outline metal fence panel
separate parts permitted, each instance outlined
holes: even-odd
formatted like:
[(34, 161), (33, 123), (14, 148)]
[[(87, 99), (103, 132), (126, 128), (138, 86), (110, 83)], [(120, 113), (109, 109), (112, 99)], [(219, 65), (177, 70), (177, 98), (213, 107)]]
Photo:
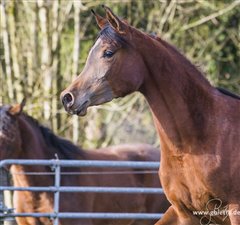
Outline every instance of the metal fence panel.
[(8, 212), (0, 212), (0, 217), (4, 218), (15, 217), (48, 217), (54, 220), (54, 225), (58, 225), (59, 219), (61, 218), (104, 219), (157, 219), (161, 218), (163, 214), (159, 213), (94, 213), (86, 212), (82, 213), (64, 212), (66, 213), (59, 212), (59, 201), (61, 192), (84, 192), (107, 193), (113, 193), (132, 194), (136, 193), (147, 194), (164, 194), (163, 190), (160, 188), (117, 187), (92, 187), (64, 186), (60, 186), (61, 172), (61, 167), (97, 167), (120, 168), (133, 168), (138, 169), (142, 168), (149, 169), (158, 169), (160, 164), (157, 162), (150, 162), (114, 161), (85, 160), (60, 160), (56, 159), (48, 160), (12, 160), (2, 160), (0, 163), (0, 168), (9, 165), (13, 164), (22, 165), (40, 165), (49, 166), (53, 168), (55, 177), (55, 182), (54, 186), (50, 187), (20, 187), (0, 186), (0, 191), (8, 190), (15, 191), (34, 191), (32, 192), (43, 191), (54, 192), (54, 208), (52, 213), (13, 213), (8, 210)]

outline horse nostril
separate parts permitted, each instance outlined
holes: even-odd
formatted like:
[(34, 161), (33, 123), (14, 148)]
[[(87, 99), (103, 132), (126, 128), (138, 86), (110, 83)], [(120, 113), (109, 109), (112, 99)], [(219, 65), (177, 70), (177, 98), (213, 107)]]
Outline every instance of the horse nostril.
[(69, 92), (67, 93), (63, 96), (62, 101), (65, 106), (69, 108), (70, 107), (73, 105), (74, 101), (74, 96)]

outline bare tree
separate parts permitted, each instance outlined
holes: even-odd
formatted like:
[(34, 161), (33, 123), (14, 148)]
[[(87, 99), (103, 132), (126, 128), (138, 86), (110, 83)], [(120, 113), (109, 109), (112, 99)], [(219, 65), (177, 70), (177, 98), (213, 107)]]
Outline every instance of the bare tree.
[(43, 91), (43, 111), (44, 119), (48, 121), (50, 119), (51, 115), (51, 106), (50, 101), (52, 82), (52, 73), (51, 66), (52, 60), (51, 49), (49, 26), (49, 16), (48, 18), (49, 6), (50, 2), (46, 0), (38, 0), (39, 14), (40, 25), (41, 31), (41, 66), (43, 81), (42, 85)]
[[(73, 54), (72, 73), (73, 79), (78, 75), (79, 69), (79, 65), (80, 47), (80, 21), (81, 5), (81, 1), (75, 1), (74, 4), (74, 39)], [(72, 120), (73, 132), (73, 136), (72, 138), (75, 143), (77, 143), (79, 139), (79, 124), (78, 119), (77, 117), (73, 117)]]
[(6, 4), (5, 0), (2, 0), (1, 5), (0, 3), (1, 20), (2, 36), (4, 48), (4, 54), (5, 62), (6, 74), (7, 88), (8, 92), (7, 94), (9, 99), (14, 99), (13, 79), (13, 76), (11, 62), (11, 53), (10, 42), (9, 31), (8, 22), (6, 14)]
[(9, 28), (11, 40), (11, 47), (12, 65), (13, 73), (14, 81), (13, 79), (14, 90), (16, 94), (15, 93), (17, 102), (21, 102), (23, 98), (23, 88), (21, 80), (22, 78), (20, 70), (19, 57), (20, 59), (19, 54), (17, 43), (16, 23), (17, 15), (16, 16), (17, 8), (17, 2), (16, 1), (10, 2), (11, 6), (11, 12), (13, 13), (9, 13)]
[(61, 89), (61, 80), (62, 82), (60, 71), (60, 40), (59, 23), (60, 17), (59, 13), (60, 9), (59, 4), (59, 0), (55, 0), (54, 2), (53, 0), (52, 15), (52, 55), (53, 59), (52, 64), (52, 78), (53, 76), (52, 85), (52, 127), (54, 131), (58, 130), (60, 126), (60, 116), (58, 112), (59, 104), (59, 96)]
[[(38, 30), (39, 22), (38, 10), (38, 6), (37, 2), (33, 2), (31, 6), (32, 11), (31, 16), (32, 19), (29, 32), (31, 37), (32, 37), (29, 41), (31, 47), (27, 51), (27, 75), (28, 73), (27, 80), (27, 93), (29, 93), (33, 92), (34, 88), (34, 82), (35, 84), (37, 78), (40, 73), (40, 69), (39, 44), (39, 34)], [(28, 110), (29, 114), (32, 114), (32, 111), (31, 106)]]

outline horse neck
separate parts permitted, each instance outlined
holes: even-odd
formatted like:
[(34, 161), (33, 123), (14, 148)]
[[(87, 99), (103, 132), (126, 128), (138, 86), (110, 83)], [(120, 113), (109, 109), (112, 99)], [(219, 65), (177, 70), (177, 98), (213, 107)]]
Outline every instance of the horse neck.
[[(20, 115), (18, 123), (19, 127), (21, 136), (21, 151), (17, 157), (17, 159), (45, 159), (49, 158), (46, 152), (47, 146), (44, 141), (37, 127), (29, 122), (25, 115)], [(48, 185), (52, 185), (53, 176), (29, 176), (24, 173), (31, 172), (35, 172), (39, 173), (44, 172), (51, 172), (50, 168), (43, 166), (36, 165), (34, 166), (12, 165), (10, 169), (13, 178), (13, 182), (14, 186), (26, 187), (29, 186), (40, 186), (41, 182)]]
[(178, 52), (173, 47), (162, 41), (153, 39), (146, 36), (147, 41), (142, 41), (139, 50), (143, 58), (148, 71), (145, 77), (144, 83), (140, 90), (146, 98), (149, 104), (153, 114), (155, 124), (160, 137), (162, 146), (178, 151), (183, 148), (186, 151), (192, 151), (193, 144), (198, 146), (199, 142), (204, 142), (207, 136), (207, 126), (210, 119), (211, 121), (211, 115), (214, 104), (214, 100), (213, 95), (214, 89), (198, 70), (183, 56)]
[(49, 157), (47, 154), (47, 150), (46, 150), (48, 147), (45, 142), (43, 137), (38, 127), (29, 122), (27, 116), (23, 115), (19, 117), (19, 127), (21, 136), (22, 144), (22, 150), (20, 153), (19, 158), (28, 159), (45, 159)]
[(37, 124), (37, 122), (33, 122), (28, 118), (24, 115), (19, 118), (19, 125), (20, 133), (22, 134), (21, 138), (22, 142), (22, 150), (18, 158), (29, 159), (53, 159), (57, 157), (60, 159), (79, 159), (84, 160), (87, 156), (86, 151), (78, 146), (75, 145), (69, 141), (59, 137), (50, 130), (49, 129)]

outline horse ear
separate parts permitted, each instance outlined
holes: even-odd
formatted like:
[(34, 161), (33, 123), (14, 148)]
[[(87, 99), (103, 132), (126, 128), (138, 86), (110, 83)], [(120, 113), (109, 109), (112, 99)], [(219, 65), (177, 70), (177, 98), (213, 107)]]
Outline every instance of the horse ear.
[(110, 8), (104, 5), (103, 4), (103, 8), (104, 8), (106, 12), (106, 16), (108, 21), (115, 31), (121, 34), (127, 33), (126, 32), (126, 24), (122, 21), (112, 12)]
[(101, 15), (96, 14), (94, 10), (91, 10), (92, 14), (93, 14), (98, 25), (101, 30), (108, 22), (107, 19), (100, 16)]
[(18, 115), (22, 112), (24, 106), (25, 106), (26, 101), (25, 97), (20, 104), (16, 104), (10, 107), (10, 109), (8, 111), (9, 114), (13, 116)]

